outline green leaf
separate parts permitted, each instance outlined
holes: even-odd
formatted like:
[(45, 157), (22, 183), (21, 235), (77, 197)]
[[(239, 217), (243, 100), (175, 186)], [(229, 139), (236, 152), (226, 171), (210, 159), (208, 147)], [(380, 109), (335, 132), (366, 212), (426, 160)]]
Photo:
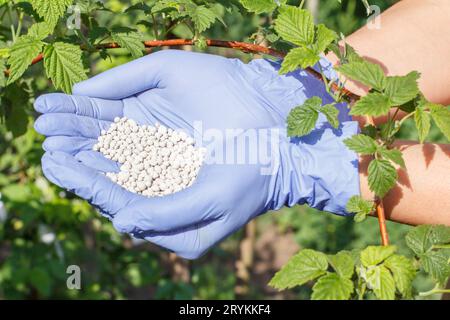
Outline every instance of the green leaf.
[(345, 60), (347, 60), (349, 64), (350, 63), (364, 63), (366, 60), (363, 59), (352, 46), (347, 43), (345, 43)]
[(83, 66), (81, 58), (82, 58), (82, 54), (81, 50), (78, 46), (66, 43), (58, 42), (47, 46), (44, 51), (44, 65), (48, 77), (52, 79), (55, 88), (60, 89), (67, 93), (70, 93), (74, 84), (87, 79)]
[(448, 140), (450, 140), (450, 108), (439, 105), (434, 104), (430, 104), (426, 106), (429, 108), (431, 112), (431, 116), (438, 127)]
[(396, 246), (368, 246), (368, 247), (361, 251), (360, 257), (361, 259), (361, 263), (366, 267), (374, 266), (379, 264), (381, 263), (394, 254), (397, 249)]
[(418, 133), (420, 142), (423, 143), (428, 135), (430, 130), (431, 124), (431, 117), (429, 113), (425, 111), (425, 109), (421, 106), (417, 107), (414, 116), (415, 123)]
[(424, 269), (427, 272), (441, 285), (445, 285), (450, 274), (449, 254), (447, 254), (442, 250), (440, 251), (429, 251), (426, 253), (419, 256)]
[(344, 143), (349, 149), (354, 151), (360, 154), (366, 155), (370, 155), (374, 154), (377, 150), (377, 144), (375, 140), (368, 136), (363, 134), (356, 134), (351, 137), (344, 140)]
[(27, 35), (34, 38), (38, 40), (42, 40), (46, 38), (47, 36), (53, 32), (53, 28), (50, 27), (48, 23), (44, 21), (45, 22), (36, 23), (31, 26), (28, 30), (28, 31)]
[(277, 272), (270, 282), (269, 285), (280, 290), (299, 286), (309, 281), (313, 280), (322, 275), (325, 274), (328, 267), (327, 257), (323, 253), (308, 249), (304, 249), (290, 259), (286, 265), (284, 265), (282, 269)]
[(321, 58), (311, 50), (307, 48), (299, 47), (300, 48), (295, 48), (289, 51), (289, 52), (284, 59), (281, 66), (280, 70), (280, 74), (284, 74), (295, 70), (300, 67), (304, 69), (311, 66), (315, 65)]
[(338, 109), (332, 104), (328, 104), (319, 108), (319, 111), (325, 115), (328, 121), (332, 126), (332, 127), (337, 128), (339, 127), (339, 121), (338, 117), (339, 113)]
[(386, 267), (382, 265), (383, 266), (377, 266), (372, 268), (367, 272), (369, 281), (368, 280), (368, 285), (373, 291), (378, 299), (383, 300), (395, 300), (395, 294), (396, 290), (395, 281), (391, 273)]
[(48, 23), (51, 28), (54, 28), (58, 21), (60, 17), (62, 17), (66, 11), (67, 7), (73, 3), (73, 0), (29, 0), (31, 3), (34, 9), (38, 14), (42, 18)]
[(355, 214), (353, 218), (354, 222), (359, 223), (360, 223), (366, 220), (367, 216), (367, 215), (362, 212), (358, 212), (360, 213)]
[(217, 17), (216, 13), (208, 8), (204, 6), (197, 6), (194, 10), (190, 12), (190, 16), (195, 26), (195, 29), (200, 33), (201, 33), (208, 29), (215, 21)]
[[(270, 13), (274, 11), (277, 7), (277, 1), (273, 0), (239, 0), (243, 7), (249, 11), (257, 14), (266, 13)], [(286, 3), (286, 0), (282, 1), (280, 1), (280, 5)]]
[(378, 132), (376, 127), (372, 125), (366, 125), (361, 129), (361, 133), (370, 137), (374, 139), (376, 139), (377, 135), (377, 131)]
[(442, 249), (437, 251), (433, 250), (433, 245), (446, 244), (450, 243), (450, 227), (439, 225), (435, 226), (427, 225), (422, 225), (411, 230), (406, 237), (406, 242), (409, 248), (419, 257), (425, 271), (429, 273), (432, 277), (442, 285), (444, 285), (450, 274), (450, 270), (449, 259), (450, 257), (448, 249)]
[(450, 228), (449, 226), (441, 225), (433, 225), (432, 228), (433, 232), (432, 233), (432, 240), (433, 244), (449, 244), (450, 242)]
[(412, 298), (412, 282), (415, 278), (416, 274), (416, 269), (412, 260), (400, 255), (395, 254), (386, 259), (384, 265), (391, 271), (398, 290), (404, 297), (408, 298)]
[(371, 88), (381, 91), (385, 88), (386, 84), (386, 78), (383, 69), (377, 64), (371, 63), (367, 61), (361, 62), (353, 62), (342, 65), (337, 67), (337, 71), (342, 74), (346, 77), (361, 83)]
[(316, 54), (320, 54), (325, 51), (330, 44), (337, 38), (337, 34), (332, 30), (328, 28), (324, 25), (320, 23), (317, 27), (316, 36)]
[(421, 225), (409, 231), (406, 236), (406, 243), (409, 248), (418, 256), (425, 253), (431, 249), (433, 245), (438, 244), (445, 244), (450, 243), (450, 227), (445, 226), (441, 225)]
[(378, 151), (380, 155), (384, 158), (393, 162), (398, 165), (405, 170), (406, 166), (403, 157), (402, 153), (400, 150), (396, 149), (388, 149), (385, 147), (381, 147)]
[(391, 104), (389, 98), (382, 94), (376, 92), (372, 92), (363, 97), (355, 103), (355, 105), (351, 108), (350, 113), (352, 115), (361, 115), (378, 116), (383, 115), (388, 113), (391, 107)]
[(293, 6), (284, 6), (279, 9), (280, 13), (275, 21), (275, 30), (283, 39), (299, 46), (306, 46), (314, 43), (314, 27), (313, 18), (310, 12)]
[(145, 48), (143, 43), (143, 39), (141, 34), (137, 32), (121, 32), (119, 33), (113, 33), (111, 34), (113, 41), (118, 43), (122, 48), (126, 48), (131, 54), (133, 58), (138, 58), (143, 56), (143, 52)]
[(354, 290), (354, 286), (352, 281), (346, 278), (344, 278), (335, 273), (328, 273), (328, 274), (320, 278), (313, 287), (313, 292), (311, 298), (313, 300), (349, 300)]
[(287, 120), (287, 132), (290, 137), (297, 136), (303, 136), (309, 134), (314, 128), (318, 118), (319, 114), (317, 109), (321, 106), (322, 100), (316, 96), (305, 101), (304, 105), (296, 107), (290, 111)]
[(386, 160), (381, 160), (375, 159), (370, 162), (368, 169), (368, 180), (369, 186), (371, 191), (375, 192), (376, 195), (380, 197), (384, 197), (388, 191), (389, 191), (395, 186), (398, 176), (396, 169)]
[(22, 85), (17, 82), (12, 84), (5, 88), (4, 93), (4, 97), (5, 99), (1, 101), (2, 103), (1, 107), (5, 110), (6, 120), (5, 122), (7, 130), (11, 132), (15, 138), (24, 135), (27, 131), (29, 121), (29, 117), (26, 111), (27, 107), (29, 107), (29, 94), (26, 90), (26, 86)]
[(29, 280), (32, 286), (37, 289), (37, 291), (44, 297), (48, 297), (51, 293), (51, 284), (52, 280), (47, 270), (39, 267), (37, 267), (30, 270), (29, 275)]
[(346, 208), (347, 212), (351, 213), (355, 213), (356, 215), (354, 218), (356, 222), (360, 222), (364, 220), (373, 210), (373, 203), (369, 201), (363, 199), (362, 197), (358, 196), (354, 196), (349, 199), (349, 200), (346, 205)]
[(23, 36), (19, 37), (12, 47), (10, 52), (10, 56), (8, 62), (11, 71), (8, 80), (8, 84), (12, 83), (22, 76), (23, 74), (31, 64), (33, 59), (40, 53), (44, 43), (41, 41), (29, 36)]
[(414, 71), (405, 76), (399, 76), (387, 77), (386, 82), (385, 93), (389, 98), (393, 106), (399, 106), (404, 104), (412, 100), (419, 94), (418, 80), (420, 77), (420, 73)]
[(344, 251), (342, 251), (334, 255), (330, 255), (328, 256), (328, 260), (330, 264), (339, 276), (341, 277), (350, 279), (353, 275), (355, 266), (353, 257), (350, 252)]

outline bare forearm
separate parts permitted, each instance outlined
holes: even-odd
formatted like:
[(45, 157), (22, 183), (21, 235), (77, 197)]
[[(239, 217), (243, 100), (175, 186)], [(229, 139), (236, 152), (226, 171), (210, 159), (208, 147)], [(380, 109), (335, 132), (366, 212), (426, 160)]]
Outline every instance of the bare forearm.
[[(403, 151), (407, 170), (398, 169), (399, 179), (399, 183), (388, 194), (385, 198), (384, 203), (388, 219), (399, 222), (413, 225), (426, 224), (441, 224), (450, 225), (450, 145), (430, 144), (421, 145), (415, 142), (399, 141), (395, 146)], [(362, 196), (367, 199), (373, 198), (373, 194), (369, 191), (367, 180), (367, 167), (370, 159), (366, 158), (362, 158), (360, 162), (360, 179)]]
[[(432, 102), (444, 104), (450, 104), (450, 69), (447, 62), (450, 55), (450, 0), (403, 0), (384, 12), (381, 16), (381, 29), (374, 29), (362, 28), (348, 37), (347, 42), (352, 46), (363, 56), (382, 65), (389, 75), (404, 75), (413, 70), (421, 72), (420, 88), (427, 98)], [(347, 89), (363, 96), (367, 89), (353, 82), (347, 82)], [(329, 54), (328, 58), (336, 64), (337, 60), (333, 54)]]

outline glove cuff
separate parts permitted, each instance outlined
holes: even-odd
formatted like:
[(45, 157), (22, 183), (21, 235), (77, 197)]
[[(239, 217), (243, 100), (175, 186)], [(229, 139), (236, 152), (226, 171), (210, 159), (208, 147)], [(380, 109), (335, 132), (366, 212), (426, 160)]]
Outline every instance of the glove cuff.
[(315, 130), (309, 135), (299, 138), (292, 138), (289, 143), (280, 146), (281, 150), (280, 166), (277, 174), (274, 193), (276, 199), (273, 203), (277, 204), (275, 210), (285, 205), (290, 206), (298, 204), (307, 204), (311, 207), (324, 211), (328, 211), (340, 215), (348, 215), (345, 209), (347, 202), (352, 196), (360, 194), (358, 167), (358, 157), (356, 153), (348, 149), (342, 141), (358, 133), (359, 128), (357, 122), (353, 121), (342, 122), (338, 129), (327, 126)]

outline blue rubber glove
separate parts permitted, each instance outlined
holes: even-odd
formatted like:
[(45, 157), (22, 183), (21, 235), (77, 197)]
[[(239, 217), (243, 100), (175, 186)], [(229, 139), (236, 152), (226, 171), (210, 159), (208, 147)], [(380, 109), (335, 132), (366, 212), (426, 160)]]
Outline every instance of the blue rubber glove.
[[(36, 100), (35, 109), (43, 114), (35, 123), (36, 130), (47, 137), (43, 147), (47, 151), (42, 160), (43, 171), (48, 179), (86, 199), (112, 220), (116, 229), (147, 240), (173, 251), (185, 258), (197, 258), (209, 248), (243, 226), (250, 220), (267, 211), (304, 203), (316, 208), (345, 215), (345, 204), (351, 196), (359, 193), (359, 185), (356, 154), (348, 150), (342, 141), (358, 131), (357, 123), (350, 120), (345, 106), (341, 106), (340, 115), (341, 126), (337, 129), (331, 128), (324, 116), (320, 117), (315, 131), (304, 138), (290, 139), (286, 136), (285, 121), (290, 109), (304, 102), (307, 97), (321, 96), (324, 104), (332, 101), (321, 82), (302, 70), (282, 77), (278, 75), (279, 63), (258, 59), (246, 65), (235, 59), (181, 51), (161, 51), (103, 73), (74, 87), (74, 95), (52, 94), (41, 96)], [(108, 179), (103, 172), (118, 171), (118, 165), (91, 149), (102, 129), (107, 129), (113, 119), (122, 116), (133, 119), (140, 124), (152, 124), (159, 122), (171, 128), (182, 129), (197, 138), (196, 144), (206, 143), (214, 136), (207, 148), (212, 150), (192, 187), (162, 198), (148, 198), (129, 192)], [(263, 161), (247, 162), (243, 164), (214, 162), (217, 152), (224, 144), (237, 146), (240, 137), (256, 135), (258, 140), (250, 140), (244, 154), (247, 160), (262, 150), (268, 151)], [(232, 137), (225, 135), (226, 129), (242, 129), (240, 135)], [(324, 68), (331, 72), (329, 64), (322, 60)]]

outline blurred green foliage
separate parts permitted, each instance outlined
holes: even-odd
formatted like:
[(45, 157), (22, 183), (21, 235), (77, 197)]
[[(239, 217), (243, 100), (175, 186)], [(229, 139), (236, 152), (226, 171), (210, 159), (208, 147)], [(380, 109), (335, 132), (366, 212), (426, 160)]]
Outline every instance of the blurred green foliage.
[[(0, 209), (0, 298), (11, 299), (65, 298), (106, 299), (116, 298), (197, 299), (233, 299), (236, 282), (235, 265), (241, 233), (234, 235), (201, 259), (190, 264), (188, 281), (175, 280), (168, 266), (168, 253), (146, 243), (135, 243), (127, 237), (119, 235), (108, 222), (86, 203), (50, 184), (43, 176), (40, 168), (41, 146), (43, 139), (31, 128), (36, 115), (32, 109), (32, 103), (39, 94), (54, 90), (44, 75), (42, 65), (35, 65), (28, 72), (28, 77), (19, 84), (10, 86), (0, 102), (2, 114), (7, 115), (0, 126), (0, 188), (2, 205)], [(298, 245), (330, 253), (347, 248), (362, 248), (378, 239), (378, 226), (376, 220), (362, 224), (354, 224), (352, 220), (334, 216), (302, 207), (296, 207), (260, 217), (257, 221), (260, 235), (267, 224), (276, 225), (279, 233), (292, 232)], [(366, 20), (366, 12), (359, 0), (347, 0), (341, 5), (336, 1), (320, 1), (317, 19), (331, 28), (348, 34), (360, 27)], [(242, 15), (236, 1), (218, 1), (237, 4), (229, 10), (221, 13), (227, 27), (217, 23), (204, 35), (211, 38), (248, 41), (257, 30), (260, 20), (252, 15)], [(100, 25), (117, 26), (134, 26), (150, 38), (143, 16), (138, 12), (122, 12), (132, 4), (140, 1), (104, 1), (106, 9), (114, 12), (98, 11), (94, 21)], [(104, 61), (100, 54), (92, 54), (86, 62), (95, 74), (130, 60), (125, 50), (116, 50)], [(73, 264), (82, 268), (82, 290), (69, 290), (66, 286), (66, 268)], [(389, 222), (388, 226), (392, 240), (404, 251), (405, 246), (402, 242), (408, 227)], [(18, 18), (13, 14), (9, 19), (0, 9), (0, 41), (8, 41), (9, 24)], [(222, 49), (207, 49), (213, 53), (237, 56), (249, 61), (251, 56)], [(189, 30), (180, 26), (172, 30), (171, 37), (193, 37)], [(303, 298), (307, 296), (308, 287), (292, 290), (290, 298)], [(406, 129), (402, 133), (402, 138), (417, 138), (415, 131)], [(247, 298), (264, 298), (264, 292), (251, 290)], [(383, 9), (396, 1), (370, 1)], [(418, 287), (425, 287), (430, 283), (423, 276)], [(437, 133), (432, 133), (432, 140), (439, 141), (443, 138)], [(96, 1), (82, 0), (88, 4)], [(30, 21), (24, 21), (25, 28)]]

